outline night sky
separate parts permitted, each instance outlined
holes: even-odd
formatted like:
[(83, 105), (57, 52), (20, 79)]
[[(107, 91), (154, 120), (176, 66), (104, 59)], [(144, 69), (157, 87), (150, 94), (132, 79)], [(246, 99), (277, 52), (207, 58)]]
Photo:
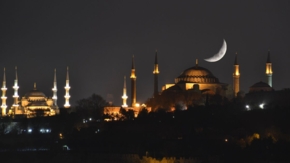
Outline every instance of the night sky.
[[(134, 0), (112, 0), (78, 1), (74, 0), (60, 1), (23, 1), (1, 0), (0, 5), (0, 67), (7, 69), (6, 74), (8, 91), (7, 95), (11, 100), (13, 93), (14, 67), (18, 66), (19, 86), (20, 97), (33, 88), (33, 83), (37, 82), (37, 88), (42, 91), (48, 96), (52, 96), (53, 78), (54, 67), (57, 69), (58, 93), (58, 104), (63, 107), (66, 66), (70, 67), (71, 102), (73, 106), (77, 100), (88, 97), (94, 93), (101, 95), (107, 100), (113, 100), (115, 105), (121, 105), (121, 100), (123, 84), (123, 75), (127, 76), (128, 95), (130, 95), (130, 86), (131, 56), (135, 55), (135, 60), (137, 80), (137, 102), (144, 102), (153, 95), (153, 69), (155, 50), (158, 49), (159, 71), (159, 90), (165, 83), (174, 83), (174, 79), (184, 70), (195, 65), (195, 59), (199, 58), (199, 65), (208, 69), (223, 83), (232, 84), (232, 76), (235, 53), (238, 52), (238, 61), (240, 65), (241, 79), (240, 77), (241, 90), (248, 92), (250, 86), (259, 81), (266, 81), (265, 72), (265, 63), (269, 48), (273, 65), (273, 87), (277, 90), (290, 87), (290, 4), (289, 0), (223, 1), (211, 1), (195, 0), (187, 1), (165, 0), (161, 1), (151, 0), (138, 1)], [(224, 58), (216, 63), (209, 63), (202, 60), (216, 54), (222, 45), (223, 39), (227, 41), (228, 49)], [(2, 74), (0, 70), (0, 79), (2, 84)]]

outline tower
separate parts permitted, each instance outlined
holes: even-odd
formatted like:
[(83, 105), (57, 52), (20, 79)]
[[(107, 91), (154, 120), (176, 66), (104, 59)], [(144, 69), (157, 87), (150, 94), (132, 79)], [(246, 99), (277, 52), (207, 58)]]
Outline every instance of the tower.
[(239, 80), (240, 76), (239, 69), (239, 65), (237, 59), (237, 54), (236, 52), (234, 64), (233, 80), (233, 84), (234, 96), (237, 97), (237, 93), (238, 93), (240, 89)]
[(126, 85), (126, 76), (124, 76), (124, 82), (123, 93), (122, 100), (123, 98), (123, 103), (122, 107), (128, 107), (127, 102), (127, 98), (128, 98), (127, 94)]
[(18, 109), (19, 105), (18, 102), (19, 104), (18, 99), (19, 98), (18, 91), (19, 87), (18, 84), (18, 80), (17, 69), (17, 65), (15, 68), (15, 74), (16, 76), (15, 77), (13, 89), (14, 89), (14, 95), (13, 96), (14, 100), (13, 107), (16, 109), (14, 110)]
[(131, 74), (130, 79), (131, 77), (131, 106), (135, 106), (136, 102), (136, 80), (135, 69), (134, 56), (132, 56), (132, 63)]
[(272, 64), (270, 60), (270, 51), (268, 51), (268, 54), (266, 64), (266, 73), (267, 81), (268, 85), (272, 87), (272, 73), (273, 75), (272, 68)]
[(54, 106), (58, 107), (57, 106), (57, 85), (56, 72), (56, 68), (54, 71), (54, 81), (52, 90), (53, 94), (53, 98), (52, 96)]
[(70, 106), (69, 100), (70, 98), (69, 92), (70, 88), (69, 83), (69, 67), (67, 67), (66, 80), (66, 86), (64, 87), (66, 92), (65, 96), (63, 97), (65, 97), (65, 101), (64, 108), (69, 108)]
[(1, 96), (2, 102), (1, 108), (2, 110), (2, 116), (5, 116), (6, 114), (6, 107), (7, 109), (6, 100), (7, 99), (6, 94), (7, 89), (6, 86), (6, 80), (5, 67), (4, 69), (3, 82), (1, 90), (2, 90), (2, 98)]
[(153, 96), (156, 97), (158, 94), (158, 76), (159, 72), (158, 67), (157, 52), (157, 49), (156, 51), (155, 56), (154, 71), (153, 69), (154, 79), (154, 92)]

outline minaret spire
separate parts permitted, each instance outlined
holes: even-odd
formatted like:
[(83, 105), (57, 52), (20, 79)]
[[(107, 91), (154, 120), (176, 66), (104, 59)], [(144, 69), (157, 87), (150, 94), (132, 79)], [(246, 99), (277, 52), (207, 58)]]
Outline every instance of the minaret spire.
[(240, 90), (240, 86), (239, 81), (240, 75), (239, 70), (239, 66), (237, 58), (237, 54), (236, 52), (234, 64), (233, 80), (233, 84), (234, 96), (237, 97), (237, 94)]
[(153, 73), (154, 75), (154, 92), (153, 96), (156, 97), (158, 94), (158, 76), (159, 72), (158, 67), (157, 52), (157, 51), (156, 49), (155, 57), (155, 61)]
[(57, 107), (58, 107), (57, 104), (57, 82), (56, 73), (56, 69), (54, 69), (54, 79), (52, 91), (53, 93), (53, 98), (52, 96), (54, 106)]
[(70, 106), (69, 100), (70, 98), (69, 92), (70, 88), (69, 83), (69, 67), (67, 67), (66, 80), (66, 86), (64, 87), (66, 92), (65, 97), (64, 95), (65, 99), (65, 103), (64, 106), (65, 108), (69, 108)]
[(7, 89), (6, 86), (6, 80), (5, 67), (4, 69), (3, 82), (1, 90), (2, 90), (2, 98), (1, 96), (2, 102), (1, 108), (2, 110), (2, 116), (6, 116), (6, 107), (7, 109), (6, 100), (7, 99), (6, 94)]
[(128, 107), (127, 102), (127, 98), (128, 98), (127, 94), (126, 85), (126, 76), (124, 76), (124, 82), (123, 93), (122, 100), (123, 98), (123, 103), (122, 107)]
[(13, 94), (14, 101), (13, 106), (16, 110), (19, 106), (18, 101), (19, 96), (18, 93), (19, 86), (18, 85), (18, 80), (17, 69), (17, 65), (15, 68), (15, 77), (13, 89), (14, 89), (14, 96)]
[(136, 79), (135, 70), (134, 55), (132, 57), (132, 63), (131, 74), (130, 79), (131, 77), (131, 103), (132, 107), (134, 107), (136, 103)]
[(270, 59), (270, 51), (268, 51), (268, 54), (266, 64), (266, 73), (267, 81), (268, 85), (272, 87), (272, 73), (273, 75), (272, 68), (272, 63)]

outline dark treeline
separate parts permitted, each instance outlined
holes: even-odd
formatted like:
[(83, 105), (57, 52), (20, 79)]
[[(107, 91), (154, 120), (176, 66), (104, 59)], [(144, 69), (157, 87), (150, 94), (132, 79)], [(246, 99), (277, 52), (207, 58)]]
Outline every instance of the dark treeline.
[[(270, 161), (277, 162), (284, 161), (289, 162), (290, 144), (290, 108), (274, 107), (263, 109), (254, 109), (250, 111), (246, 111), (239, 109), (243, 106), (235, 106), (235, 104), (225, 106), (215, 105), (192, 107), (188, 107), (187, 110), (176, 110), (173, 112), (166, 112), (163, 108), (149, 113), (143, 109), (137, 118), (133, 118), (133, 114), (129, 111), (121, 110), (121, 114), (125, 117), (120, 121), (105, 122), (98, 114), (90, 119), (84, 119), (83, 114), (77, 111), (69, 113), (63, 112), (59, 115), (52, 117), (40, 117), (28, 119), (20, 119), (16, 120), (6, 119), (2, 119), (1, 131), (0, 148), (2, 152), (7, 151), (13, 152), (25, 149), (46, 149), (48, 154), (53, 156), (52, 152), (63, 152), (65, 146), (68, 146), (71, 151), (67, 154), (71, 157), (72, 152), (80, 153), (81, 157), (85, 157), (86, 153), (100, 153), (137, 154), (140, 156), (150, 156), (155, 158), (170, 157), (191, 157), (198, 158), (206, 162), (210, 160), (217, 160), (225, 162), (229, 162)], [(37, 131), (43, 128), (51, 128), (50, 134), (43, 134), (36, 132), (28, 133), (24, 130), (29, 128)], [(4, 134), (5, 129), (12, 123), (16, 123), (13, 131), (8, 134)]]

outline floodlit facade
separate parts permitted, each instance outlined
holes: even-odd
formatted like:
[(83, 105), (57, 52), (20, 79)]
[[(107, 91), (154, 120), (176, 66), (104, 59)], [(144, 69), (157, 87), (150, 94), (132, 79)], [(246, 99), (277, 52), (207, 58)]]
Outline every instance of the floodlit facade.
[(162, 88), (162, 93), (164, 92), (173, 91), (171, 92), (178, 91), (184, 92), (188, 91), (193, 90), (195, 85), (199, 90), (203, 92), (203, 94), (208, 94), (210, 95), (219, 94), (223, 96), (226, 96), (228, 88), (228, 84), (223, 83), (219, 82), (219, 79), (217, 78), (207, 69), (198, 65), (198, 60), (196, 60), (196, 65), (185, 70), (176, 78), (175, 79), (175, 83), (165, 84)]

